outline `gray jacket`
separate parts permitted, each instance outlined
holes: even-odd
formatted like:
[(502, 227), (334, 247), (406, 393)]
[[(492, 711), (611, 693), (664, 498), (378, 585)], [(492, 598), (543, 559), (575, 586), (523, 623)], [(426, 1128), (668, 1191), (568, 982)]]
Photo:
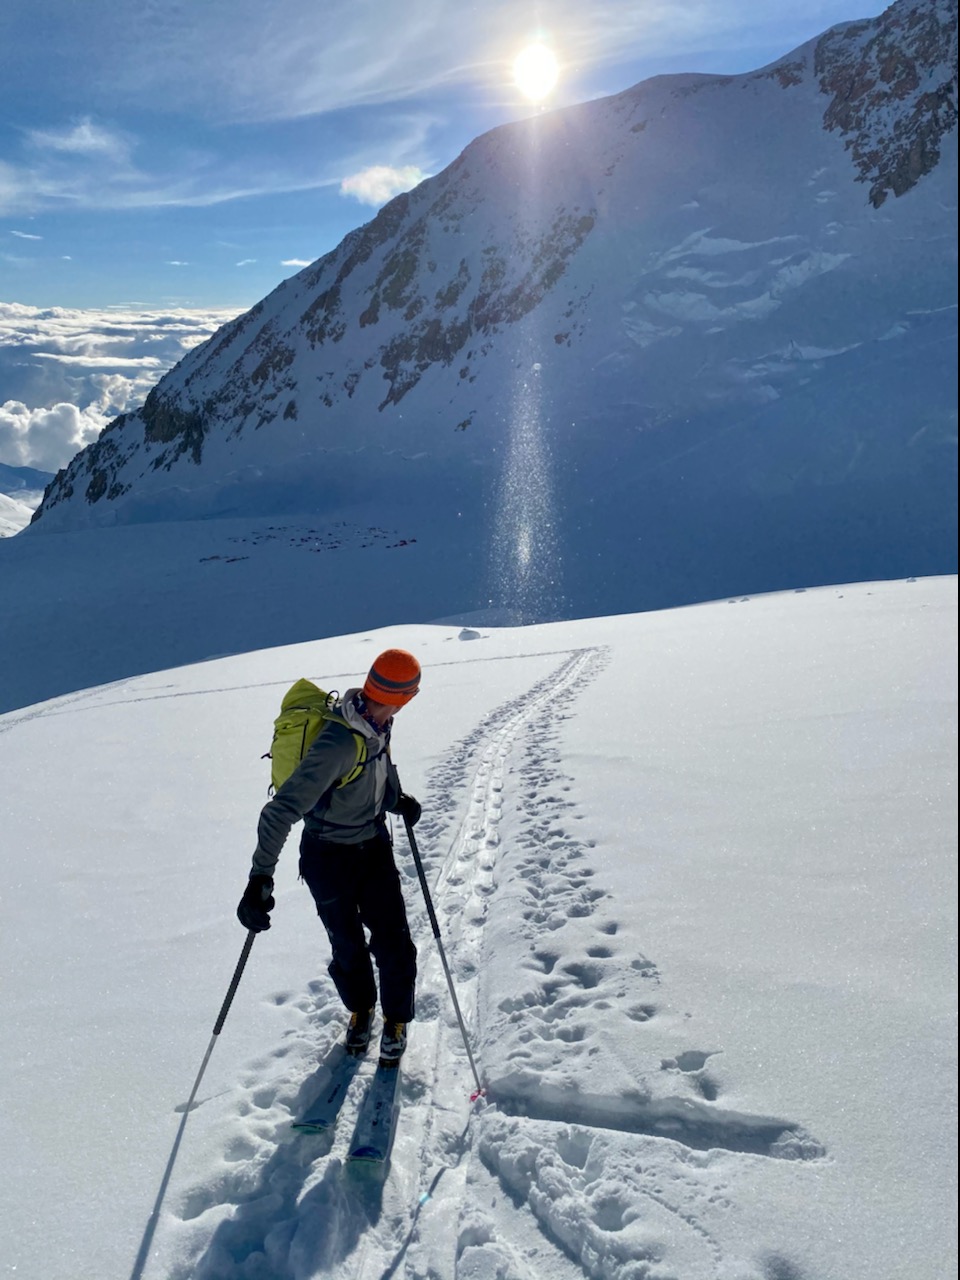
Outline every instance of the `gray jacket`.
[(336, 785), (356, 764), (356, 742), (353, 731), (332, 720), (322, 729), (295, 771), (263, 808), (258, 825), (258, 844), (253, 856), (251, 873), (272, 876), (282, 848), (293, 825), (303, 817), (306, 830), (322, 838), (348, 846), (370, 839), (381, 829), (383, 812), (395, 812), (401, 789), (397, 772), (387, 750), (388, 734), (380, 733), (360, 716), (352, 702), (357, 689), (349, 689), (334, 709), (366, 740), (367, 758), (360, 776), (341, 788)]

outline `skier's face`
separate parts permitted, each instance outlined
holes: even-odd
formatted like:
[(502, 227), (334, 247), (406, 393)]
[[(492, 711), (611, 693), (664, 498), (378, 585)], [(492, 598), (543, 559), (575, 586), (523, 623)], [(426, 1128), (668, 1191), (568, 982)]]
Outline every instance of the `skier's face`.
[(381, 727), (386, 725), (401, 708), (366, 699), (366, 710), (369, 717), (375, 724)]

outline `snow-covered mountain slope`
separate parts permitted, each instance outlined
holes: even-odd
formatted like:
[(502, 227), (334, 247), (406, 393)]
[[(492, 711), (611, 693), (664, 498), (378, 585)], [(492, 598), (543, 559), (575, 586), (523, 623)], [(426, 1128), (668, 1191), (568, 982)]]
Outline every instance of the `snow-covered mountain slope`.
[(60, 694), (171, 666), (383, 625), (384, 619), (424, 622), (457, 614), (472, 622), (471, 593), (458, 579), (476, 575), (477, 559), (450, 558), (437, 538), (417, 539), (410, 519), (388, 525), (373, 511), (365, 519), (321, 522), (309, 518), (175, 522), (78, 531), (45, 537), (19, 536), (0, 541), (0, 713)]
[(785, 588), (956, 571), (956, 5), (945, 0), (901, 0), (876, 21), (846, 24), (754, 75), (662, 77), (610, 98), (499, 129), (475, 141), (450, 168), (386, 207), (377, 218), (189, 355), (160, 382), (142, 410), (119, 419), (51, 484), (39, 519), (19, 537), (0, 540), (0, 708), (15, 707), (96, 683), (186, 662), (384, 624), (444, 619), (529, 621), (622, 613)]
[[(0, 955), (0, 1072), (6, 1157), (0, 1161), (0, 1256), (9, 1275), (37, 1280), (835, 1280), (941, 1280), (956, 1273), (956, 579), (827, 588), (651, 614), (508, 629), (401, 626), (118, 681), (0, 717), (5, 868)], [(273, 928), (257, 939), (190, 1113), (183, 1113), (245, 937), (233, 913), (246, 878), (269, 771), (262, 759), (283, 691), (302, 674), (342, 689), (359, 679), (383, 646), (411, 647), (425, 668), (421, 696), (397, 718), (392, 747), (405, 784), (425, 807), (416, 835), (473, 1051), (489, 1093), (485, 1108), (469, 1104), (473, 1081), (404, 834), (396, 850), (421, 968), (391, 1165), (379, 1180), (344, 1164), (373, 1063), (363, 1064), (332, 1133), (297, 1134), (290, 1123), (325, 1088), (346, 1020), (326, 972), (327, 940), (297, 870), (295, 834), (279, 860)]]
[(0, 493), (12, 496), (18, 496), (24, 493), (42, 493), (44, 489), (54, 478), (54, 474), (29, 467), (15, 467), (0, 463)]
[[(501, 128), (476, 140), (450, 168), (389, 204), (378, 217), (190, 354), (155, 387), (142, 410), (118, 419), (58, 477), (41, 508), (38, 530), (213, 515), (309, 511), (326, 517), (348, 511), (358, 492), (441, 512), (445, 538), (500, 538), (506, 554), (521, 560), (535, 535), (554, 565), (555, 602), (579, 611), (668, 603), (734, 590), (900, 573), (885, 562), (893, 547), (906, 546), (916, 572), (954, 569), (956, 425), (956, 4), (949, 0), (900, 0), (878, 19), (842, 25), (754, 75), (657, 77), (617, 96)], [(597, 562), (612, 585), (611, 599), (596, 596)]]
[(0, 537), (9, 537), (15, 535), (28, 526), (39, 503), (41, 494), (28, 491), (24, 491), (16, 498), (0, 492)]
[(13, 467), (0, 463), (0, 537), (11, 537), (29, 525), (35, 511), (41, 503), (45, 487), (55, 478), (52, 474), (26, 467)]

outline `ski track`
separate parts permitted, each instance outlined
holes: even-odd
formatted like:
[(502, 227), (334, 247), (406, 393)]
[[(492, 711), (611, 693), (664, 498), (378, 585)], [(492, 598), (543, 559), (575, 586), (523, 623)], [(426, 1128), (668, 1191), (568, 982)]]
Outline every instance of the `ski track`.
[[(124, 677), (117, 680), (59, 696), (41, 704), (24, 709), (14, 709), (5, 713), (0, 713), (0, 733), (8, 732), (31, 721), (74, 712), (85, 709), (81, 704), (97, 699), (107, 690), (120, 691), (136, 677)], [(117, 699), (116, 705), (122, 704), (126, 699)]]
[[(168, 1280), (391, 1280), (584, 1280), (667, 1280), (680, 1275), (713, 1276), (732, 1263), (744, 1280), (764, 1280), (767, 1270), (726, 1256), (710, 1225), (730, 1211), (722, 1162), (738, 1154), (797, 1160), (822, 1158), (823, 1147), (797, 1126), (773, 1117), (743, 1115), (714, 1105), (718, 1091), (706, 1068), (714, 1050), (688, 1050), (660, 1063), (661, 1087), (591, 1095), (569, 1086), (579, 1059), (596, 1051), (581, 1011), (606, 1007), (636, 1029), (660, 1014), (658, 967), (644, 955), (620, 955), (611, 897), (593, 883), (589, 844), (570, 833), (579, 818), (555, 740), (566, 709), (606, 663), (603, 649), (571, 651), (555, 671), (523, 695), (488, 715), (434, 770), (417, 836), (462, 1011), (481, 1074), (486, 1045), (499, 1068), (486, 1101), (470, 1103), (474, 1082), (410, 859), (399, 856), (414, 936), (421, 940), (417, 1016), (402, 1070), (400, 1119), (389, 1165), (383, 1171), (345, 1163), (349, 1139), (375, 1063), (366, 1062), (353, 1081), (335, 1129), (319, 1135), (297, 1133), (290, 1124), (326, 1084), (325, 1060), (343, 1036), (344, 1013), (326, 975), (297, 996), (285, 991), (272, 998), (300, 1015), (275, 1052), (251, 1063), (239, 1084), (238, 1111), (221, 1122), (231, 1133), (208, 1180), (186, 1191), (164, 1221), (178, 1260)], [(483, 969), (491, 903), (520, 896), (522, 928), (511, 944), (525, 953), (512, 992), (483, 1001)], [(500, 829), (507, 810), (518, 832), (505, 852)], [(659, 1265), (669, 1241), (670, 1268)], [(656, 1158), (639, 1159), (645, 1143)]]

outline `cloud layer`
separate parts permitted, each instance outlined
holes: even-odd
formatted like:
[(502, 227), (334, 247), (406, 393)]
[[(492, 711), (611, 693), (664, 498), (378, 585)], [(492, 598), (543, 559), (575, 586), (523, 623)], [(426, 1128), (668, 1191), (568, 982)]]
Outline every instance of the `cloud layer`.
[(190, 311), (181, 309), (148, 312), (42, 309), (10, 303), (0, 303), (0, 463), (55, 471), (66, 464), (80, 448), (93, 441), (114, 417), (141, 404), (154, 383), (188, 351), (236, 315), (236, 311)]

